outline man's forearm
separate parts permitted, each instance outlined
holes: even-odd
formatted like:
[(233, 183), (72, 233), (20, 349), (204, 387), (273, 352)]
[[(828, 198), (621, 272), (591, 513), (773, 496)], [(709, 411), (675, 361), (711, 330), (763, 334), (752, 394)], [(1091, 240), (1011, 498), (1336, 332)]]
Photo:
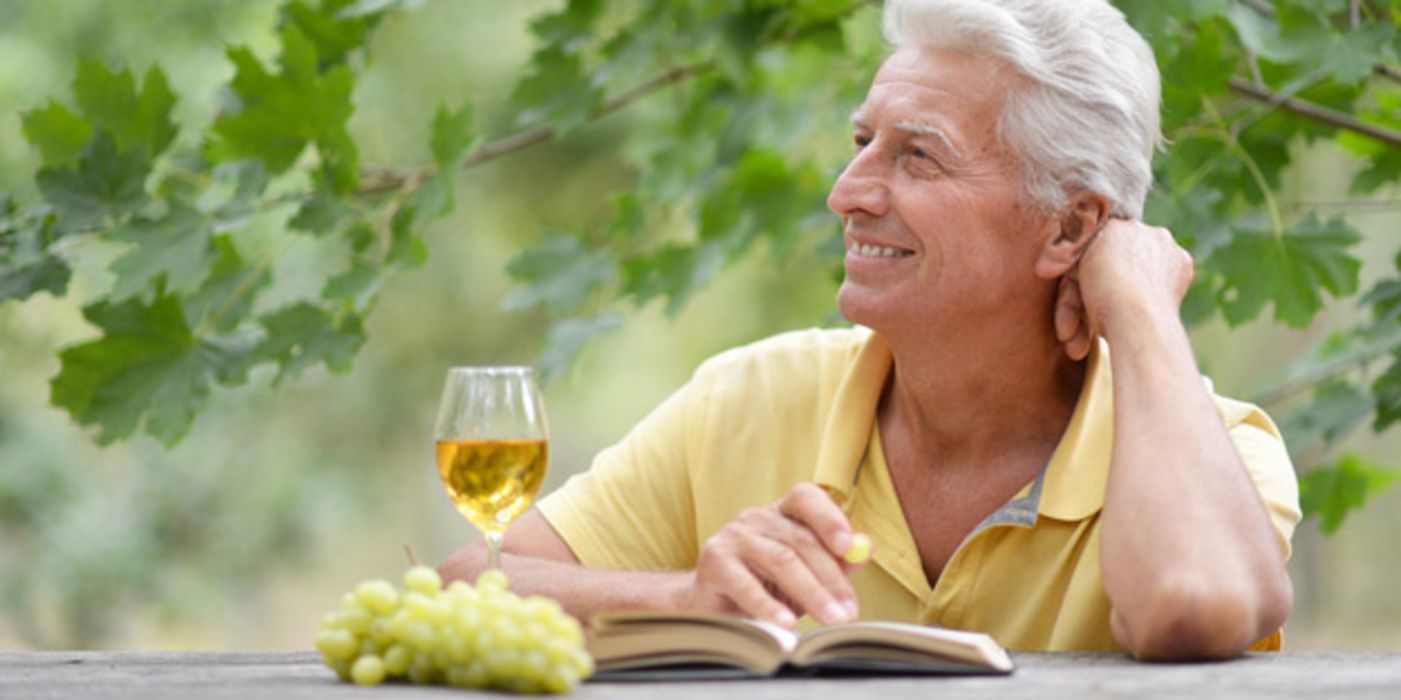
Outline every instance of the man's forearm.
[(1111, 341), (1115, 424), (1111, 471), (1102, 515), (1101, 548), (1104, 583), (1114, 609), (1116, 635), (1138, 657), (1234, 656), (1281, 624), (1291, 603), (1289, 584), (1265, 508), (1198, 373), (1185, 331), (1174, 315), (1143, 310), (1129, 322), (1106, 333)]
[[(578, 564), (503, 552), (501, 559), (502, 567), (508, 578), (510, 590), (521, 595), (542, 595), (555, 599), (572, 615), (585, 622), (595, 613), (617, 609), (665, 610), (680, 608), (679, 599), (694, 572), (639, 572), (590, 569)], [(439, 565), (438, 569), (444, 580), (474, 580), (486, 566), (486, 548), (480, 542), (475, 545), (464, 547)]]

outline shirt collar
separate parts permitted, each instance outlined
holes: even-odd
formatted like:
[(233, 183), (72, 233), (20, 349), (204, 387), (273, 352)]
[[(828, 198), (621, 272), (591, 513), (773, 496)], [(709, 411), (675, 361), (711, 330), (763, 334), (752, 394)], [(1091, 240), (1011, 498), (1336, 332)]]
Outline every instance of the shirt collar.
[[(1103, 503), (1112, 447), (1113, 415), (1112, 379), (1107, 342), (1100, 338), (1091, 351), (1082, 390), (1070, 421), (1044, 471), (1017, 496), (1033, 496), (1038, 514), (1060, 520), (1078, 521), (1097, 513)], [(844, 506), (849, 503), (870, 441), (879, 401), (893, 361), (889, 346), (880, 335), (871, 331), (839, 384), (821, 438), (814, 481), (832, 492)]]

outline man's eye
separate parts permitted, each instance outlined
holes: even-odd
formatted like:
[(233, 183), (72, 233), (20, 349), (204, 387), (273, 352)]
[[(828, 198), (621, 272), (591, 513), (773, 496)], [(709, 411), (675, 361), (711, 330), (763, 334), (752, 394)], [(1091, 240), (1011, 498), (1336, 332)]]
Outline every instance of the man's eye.
[(853, 139), (855, 146), (858, 150), (864, 147), (869, 144), (871, 140), (868, 136), (856, 135)]
[(917, 148), (911, 149), (911, 154), (915, 157), (921, 159), (930, 159), (930, 157), (924, 150)]

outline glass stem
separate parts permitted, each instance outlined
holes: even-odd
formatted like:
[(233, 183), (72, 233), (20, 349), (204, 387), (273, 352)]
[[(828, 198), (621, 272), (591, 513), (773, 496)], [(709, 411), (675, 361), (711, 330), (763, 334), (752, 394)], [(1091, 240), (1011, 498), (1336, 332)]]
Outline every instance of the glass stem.
[(498, 532), (489, 532), (485, 534), (488, 547), (488, 570), (501, 570), (500, 558), (503, 534)]

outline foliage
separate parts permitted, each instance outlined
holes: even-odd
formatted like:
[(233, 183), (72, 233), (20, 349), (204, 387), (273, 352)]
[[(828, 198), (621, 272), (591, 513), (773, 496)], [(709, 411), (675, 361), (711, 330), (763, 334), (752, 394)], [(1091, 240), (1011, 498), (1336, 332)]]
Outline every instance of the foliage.
[[(348, 125), (381, 19), (406, 10), (393, 1), (293, 0), (278, 13), (279, 56), (269, 64), (248, 47), (229, 47), (230, 78), (220, 111), (207, 123), (176, 125), (171, 112), (181, 99), (159, 65), (137, 75), (87, 59), (74, 72), (71, 103), (56, 99), (23, 115), (23, 133), (41, 158), (34, 202), (0, 195), (0, 300), (70, 293), (72, 240), (99, 239), (127, 246), (109, 267), (116, 281), (83, 309), (101, 335), (63, 350), (50, 399), (108, 443), (142, 431), (171, 446), (184, 436), (215, 385), (240, 386), (258, 365), (277, 367), (277, 381), (317, 365), (344, 372), (365, 340), (364, 324), (387, 277), (424, 263), (424, 226), (453, 210), (456, 173), (550, 139), (566, 139), (608, 115), (624, 111), (629, 137), (623, 157), (637, 181), (615, 195), (610, 216), (544, 235), (507, 266), (520, 285), (504, 302), (508, 310), (533, 310), (553, 320), (541, 361), (547, 377), (558, 376), (587, 340), (620, 327), (626, 314), (658, 301), (673, 315), (733, 261), (765, 251), (775, 261), (805, 259), (812, 274), (836, 277), (841, 257), (823, 201), (830, 176), (844, 160), (844, 117), (858, 102), (883, 49), (873, 37), (878, 7), (857, 0), (631, 3), (573, 0), (530, 24), (539, 46), (510, 100), (517, 116), (509, 134), (481, 144), (472, 105), (444, 105), (432, 121), (431, 160), (414, 169), (366, 164)], [(1336, 329), (1327, 345), (1300, 362), (1282, 388), (1262, 398), (1275, 404), (1311, 393), (1286, 424), (1327, 427), (1294, 451), (1300, 465), (1323, 470), (1305, 480), (1305, 503), (1331, 527), (1362, 500), (1356, 489), (1320, 485), (1352, 483), (1358, 463), (1334, 457), (1332, 446), (1368, 417), (1379, 432), (1401, 416), (1401, 281), (1395, 269), (1362, 295), (1356, 233), (1343, 217), (1280, 201), (1280, 183), (1303, 143), (1334, 142), (1362, 163), (1350, 186), (1356, 196), (1368, 195), (1401, 180), (1401, 73), (1397, 67), (1398, 9), (1392, 4), (1334, 0), (1198, 0), (1182, 3), (1124, 0), (1117, 3), (1153, 45), (1164, 76), (1164, 130), (1171, 148), (1158, 161), (1146, 218), (1169, 226), (1198, 261), (1198, 276), (1183, 313), (1190, 324), (1216, 316), (1235, 326), (1265, 315), (1290, 327), (1306, 328), (1331, 300), (1355, 299), (1371, 322)], [(272, 264), (294, 238), (309, 237), (345, 263), (314, 295), (270, 307), (259, 299), (276, 284)]]

